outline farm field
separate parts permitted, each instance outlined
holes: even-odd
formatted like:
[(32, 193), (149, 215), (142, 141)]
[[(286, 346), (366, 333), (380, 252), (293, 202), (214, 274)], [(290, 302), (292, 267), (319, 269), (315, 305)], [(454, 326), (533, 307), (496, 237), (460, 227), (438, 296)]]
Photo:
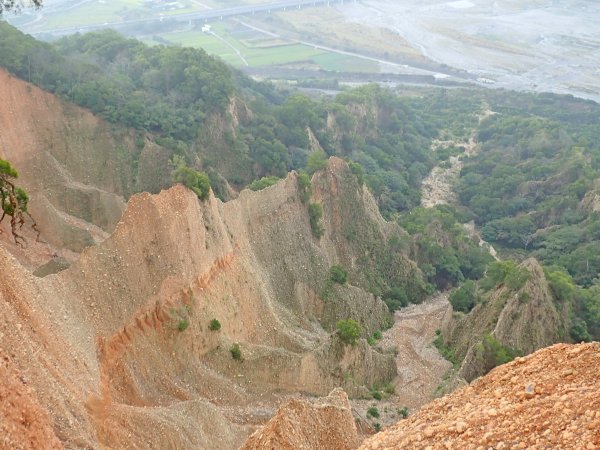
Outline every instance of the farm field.
[[(277, 23), (281, 20), (274, 14), (267, 17), (248, 17), (227, 19), (223, 21), (209, 22), (210, 30), (202, 32), (203, 22), (170, 21), (170, 17), (182, 14), (205, 11), (210, 9), (229, 8), (247, 4), (266, 3), (262, 0), (87, 0), (80, 1), (46, 0), (43, 9), (36, 11), (27, 11), (22, 16), (9, 18), (11, 23), (29, 33), (49, 39), (56, 39), (55, 31), (65, 29), (87, 33), (86, 26), (101, 24), (108, 29), (114, 23), (119, 31), (152, 45), (172, 45), (202, 48), (208, 53), (216, 56), (238, 68), (248, 67), (263, 68), (271, 66), (295, 69), (322, 70), (330, 72), (346, 72), (377, 73), (381, 71), (380, 63), (338, 53), (334, 49), (318, 48), (302, 40), (309, 35), (273, 35), (262, 30), (264, 21)], [(154, 22), (138, 24), (134, 21), (150, 18), (161, 19)], [(307, 8), (318, 9), (323, 14), (331, 14), (334, 8)], [(127, 21), (131, 23), (126, 27), (116, 25)]]
[(203, 32), (197, 28), (156, 34), (151, 38), (147, 36), (144, 40), (151, 43), (162, 43), (203, 48), (208, 53), (218, 56), (228, 63), (238, 67), (249, 66), (253, 67), (276, 66), (292, 66), (296, 68), (303, 68), (320, 69), (333, 72), (362, 72), (371, 73), (379, 71), (379, 65), (374, 62), (317, 48), (291, 40), (267, 35), (247, 27), (235, 21), (225, 21), (211, 25), (211, 33)]
[(94, 0), (78, 2), (69, 7), (57, 9), (52, 9), (53, 2), (44, 3), (50, 6), (35, 13), (28, 12), (29, 14), (13, 19), (14, 24), (18, 26), (23, 22), (27, 22), (28, 17), (32, 15), (37, 16), (32, 23), (35, 22), (34, 32), (42, 32), (59, 28), (91, 25), (91, 24), (120, 22), (124, 20), (131, 20), (147, 18), (159, 15), (164, 17), (168, 17), (177, 14), (182, 14), (201, 11), (205, 10), (209, 5), (191, 0), (179, 0), (166, 3), (173, 6), (161, 5), (157, 2), (153, 3), (140, 0)]

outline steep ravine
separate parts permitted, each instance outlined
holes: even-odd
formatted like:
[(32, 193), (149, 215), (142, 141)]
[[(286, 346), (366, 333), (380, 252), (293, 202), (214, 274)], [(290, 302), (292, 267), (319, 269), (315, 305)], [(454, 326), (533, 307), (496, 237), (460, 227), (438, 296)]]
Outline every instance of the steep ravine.
[[(383, 327), (391, 319), (383, 302), (366, 291), (360, 274), (376, 270), (374, 255), (388, 252), (386, 244), (391, 237), (404, 234), (397, 225), (383, 221), (370, 194), (357, 183), (345, 162), (333, 158), (326, 169), (312, 177), (314, 193), (310, 201), (322, 203), (324, 235), (320, 240), (312, 236), (306, 203), (302, 202), (294, 172), (276, 185), (259, 192), (243, 191), (238, 199), (224, 203), (213, 197), (201, 203), (191, 191), (179, 185), (154, 196), (146, 193), (133, 196), (111, 236), (97, 246), (88, 247), (68, 270), (41, 278), (35, 277), (0, 246), (0, 348), (7, 354), (16, 370), (23, 374), (42, 408), (47, 412), (55, 434), (67, 448), (237, 448), (254, 427), (274, 414), (278, 403), (299, 392), (323, 396), (339, 385), (351, 395), (364, 395), (372, 385), (394, 379), (397, 369), (393, 354), (375, 350), (363, 340), (356, 346), (344, 346), (333, 332), (336, 320), (352, 317), (361, 323), (366, 336)], [(332, 287), (327, 301), (321, 297), (333, 264), (345, 265), (349, 272), (349, 283)], [(410, 284), (420, 275), (413, 261), (398, 253), (398, 271), (393, 282)], [(347, 239), (341, 231), (350, 228), (369, 230), (360, 241)], [(241, 362), (233, 359), (229, 349), (238, 342), (242, 353)], [(219, 331), (209, 330), (210, 321), (216, 318), (222, 324)]]
[[(459, 202), (454, 189), (454, 185), (460, 176), (464, 164), (459, 156), (451, 156), (446, 163), (435, 166), (425, 178), (422, 183), (421, 192), (421, 205), (426, 208), (431, 208), (442, 204), (455, 205)], [(469, 139), (465, 142), (454, 140), (442, 141), (434, 140), (431, 145), (431, 151), (434, 152), (453, 146), (464, 147), (464, 155), (468, 157), (476, 156), (478, 150), (478, 146), (476, 138), (477, 134), (477, 129), (473, 129), (471, 133)], [(470, 222), (463, 225), (468, 234), (477, 242), (479, 246), (488, 250), (491, 256), (498, 260), (497, 253), (491, 244), (483, 240), (479, 231), (475, 226), (474, 222)], [(496, 113), (487, 108), (478, 117), (479, 123)]]
[(368, 400), (351, 399), (350, 402), (360, 417), (365, 418), (369, 407), (377, 407), (380, 416), (370, 421), (385, 426), (395, 423), (399, 418), (399, 409), (406, 408), (411, 415), (437, 396), (445, 380), (445, 376), (452, 367), (451, 363), (444, 359), (432, 343), (436, 337), (436, 333), (448, 319), (452, 312), (448, 299), (448, 293), (437, 293), (420, 304), (414, 304), (396, 311), (394, 315), (394, 325), (383, 333), (383, 338), (377, 345), (394, 352), (398, 375), (393, 383), (394, 391), (393, 395), (380, 401), (372, 399)]

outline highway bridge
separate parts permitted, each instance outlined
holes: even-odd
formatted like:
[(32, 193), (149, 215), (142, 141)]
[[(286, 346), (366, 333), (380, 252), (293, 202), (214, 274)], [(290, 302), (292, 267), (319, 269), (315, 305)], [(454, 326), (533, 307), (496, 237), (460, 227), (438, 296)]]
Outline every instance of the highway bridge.
[(31, 32), (32, 35), (46, 34), (59, 35), (66, 35), (78, 32), (87, 32), (107, 28), (119, 29), (128, 26), (149, 23), (160, 22), (164, 20), (186, 22), (205, 22), (218, 20), (222, 20), (229, 17), (260, 14), (293, 9), (299, 9), (306, 7), (328, 6), (332, 4), (341, 4), (355, 0), (285, 0), (281, 1), (219, 9), (209, 9), (202, 11), (181, 14), (159, 15), (148, 18), (119, 21), (72, 27), (60, 28), (38, 32)]

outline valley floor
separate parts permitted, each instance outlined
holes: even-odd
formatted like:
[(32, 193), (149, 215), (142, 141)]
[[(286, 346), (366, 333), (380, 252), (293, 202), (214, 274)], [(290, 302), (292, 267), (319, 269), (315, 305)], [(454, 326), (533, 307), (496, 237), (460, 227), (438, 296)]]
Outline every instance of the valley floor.
[(355, 400), (351, 402), (361, 416), (366, 417), (366, 412), (369, 407), (377, 407), (380, 417), (372, 422), (378, 422), (384, 426), (396, 422), (400, 417), (398, 409), (406, 407), (411, 414), (433, 399), (445, 380), (445, 376), (451, 368), (451, 363), (443, 358), (432, 343), (436, 336), (436, 330), (440, 329), (447, 315), (451, 313), (447, 292), (442, 292), (434, 295), (421, 304), (414, 304), (395, 312), (395, 325), (383, 334), (383, 338), (378, 345), (384, 348), (394, 348), (397, 352), (396, 361), (399, 375), (394, 382), (395, 394), (385, 401), (367, 400)]
[(397, 403), (408, 407), (410, 411), (414, 411), (430, 401), (435, 396), (436, 390), (441, 384), (446, 373), (451, 367), (451, 363), (442, 357), (432, 343), (436, 336), (436, 330), (440, 329), (445, 318), (451, 311), (447, 292), (438, 293), (423, 303), (409, 306), (395, 313), (395, 324), (384, 336), (382, 344), (397, 347), (398, 353), (396, 360), (399, 376), (395, 384)]

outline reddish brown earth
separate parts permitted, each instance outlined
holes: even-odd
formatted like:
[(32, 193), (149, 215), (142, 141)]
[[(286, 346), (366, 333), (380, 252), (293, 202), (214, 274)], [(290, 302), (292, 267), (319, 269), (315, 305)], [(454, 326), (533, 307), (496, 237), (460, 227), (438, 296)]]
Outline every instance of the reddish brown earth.
[(47, 414), (39, 404), (32, 389), (28, 387), (27, 379), (23, 374), (18, 372), (12, 363), (10, 357), (0, 352), (0, 449), (14, 450), (21, 449), (63, 449), (52, 428), (52, 424)]
[[(345, 162), (335, 158), (313, 180), (313, 200), (323, 203), (325, 236), (313, 239), (306, 204), (301, 201), (295, 174), (260, 192), (243, 191), (238, 198), (224, 204), (212, 196), (201, 203), (192, 192), (180, 186), (152, 195), (146, 193), (133, 196), (121, 218), (129, 175), (107, 164), (117, 163), (119, 144), (132, 149), (134, 136), (124, 132), (117, 140), (104, 122), (0, 71), (0, 156), (11, 160), (22, 174), (20, 179), (32, 195), (31, 211), (39, 220), (44, 242), (39, 245), (28, 233), (29, 247), (21, 249), (0, 235), (0, 440), (2, 448), (180, 448), (232, 449), (240, 446), (248, 435), (275, 414), (276, 406), (301, 392), (322, 396), (340, 384), (355, 395), (368, 393), (367, 386), (394, 378), (397, 369), (392, 355), (376, 352), (363, 341), (355, 347), (341, 345), (330, 330), (337, 319), (357, 317), (369, 334), (380, 328), (388, 312), (384, 303), (356, 285), (335, 286), (335, 301), (324, 302), (321, 296), (329, 268), (338, 263), (352, 270), (365, 251), (344, 238), (343, 229), (358, 224), (371, 231), (369, 246), (401, 233), (396, 224), (384, 222), (369, 192), (357, 186)], [(477, 448), (519, 446), (591, 449), (599, 445), (598, 344), (574, 347), (556, 346), (500, 368), (467, 388), (430, 405), (416, 415), (366, 442), (369, 448), (403, 445), (407, 448)], [(352, 448), (356, 431), (343, 393), (334, 398), (305, 403), (294, 399), (254, 439), (258, 447)], [(67, 270), (41, 278), (32, 275), (33, 269), (57, 252), (74, 263)], [(233, 361), (229, 349), (233, 343), (241, 344), (243, 360)], [(418, 383), (418, 370), (401, 375), (405, 381)], [(217, 317), (223, 326), (219, 332), (209, 330), (210, 320)], [(414, 272), (414, 263), (406, 259), (403, 271)], [(429, 393), (432, 379), (417, 387)], [(426, 342), (417, 342), (416, 350), (427, 350)]]
[[(237, 448), (254, 429), (273, 415), (278, 404), (301, 391), (322, 396), (340, 384), (355, 392), (395, 375), (393, 356), (376, 352), (364, 342), (355, 347), (343, 346), (331, 331), (336, 321), (353, 314), (371, 334), (390, 316), (384, 303), (356, 285), (338, 286), (332, 294), (341, 300), (326, 304), (320, 296), (331, 265), (342, 263), (349, 267), (360, 255), (336, 234), (350, 219), (372, 229), (376, 240), (385, 242), (400, 228), (383, 220), (367, 190), (337, 179), (353, 178), (345, 163), (336, 159), (315, 179), (314, 200), (322, 202), (328, 218), (336, 211), (334, 223), (324, 222), (325, 234), (320, 241), (313, 238), (306, 205), (300, 198), (295, 173), (273, 187), (260, 192), (243, 191), (239, 198), (223, 204), (213, 196), (201, 203), (192, 192), (180, 186), (152, 195), (145, 193), (131, 197), (126, 210), (123, 198), (130, 190), (127, 156), (136, 146), (136, 133), (107, 124), (89, 113), (0, 71), (0, 157), (10, 160), (20, 173), (19, 182), (31, 194), (30, 210), (42, 230), (41, 243), (25, 228), (27, 246), (23, 249), (12, 242), (5, 226), (0, 236), (0, 350), (10, 355), (12, 367), (23, 376), (61, 443), (68, 448)], [(34, 277), (34, 269), (57, 254), (72, 263), (68, 269)], [(243, 356), (241, 361), (232, 360), (229, 348), (239, 342)], [(351, 218), (340, 206), (342, 193), (354, 206)], [(147, 140), (139, 164), (156, 154)], [(211, 331), (208, 325), (216, 317), (222, 324), (220, 331)], [(138, 174), (138, 190), (141, 182), (150, 172)], [(344, 379), (350, 373), (352, 385)]]
[(427, 405), (417, 413), (365, 441), (360, 448), (365, 450), (405, 448), (416, 449), (566, 449), (581, 449), (592, 450), (600, 447), (600, 342), (574, 345), (557, 344), (496, 368), (470, 385)]
[(265, 426), (254, 433), (245, 443), (241, 450), (262, 450), (269, 449), (286, 450), (309, 449), (348, 450), (356, 448), (358, 441), (356, 426), (347, 395), (340, 389), (335, 389), (329, 396), (313, 401), (293, 399), (279, 408), (278, 412)]
[[(34, 86), (14, 77), (0, 68), (0, 158), (7, 159), (20, 172), (18, 183), (30, 193), (30, 208), (42, 232), (41, 243), (35, 243), (35, 235), (25, 230), (29, 242), (27, 252), (20, 252), (18, 248), (4, 245), (22, 264), (33, 269), (50, 260), (55, 254), (73, 262), (85, 247), (105, 240), (119, 220), (125, 208), (125, 199), (133, 192), (143, 190), (156, 192), (170, 182), (168, 171), (159, 176), (148, 167), (153, 164), (163, 167), (166, 163), (165, 151), (146, 138), (143, 149), (136, 148), (136, 140), (143, 139), (133, 131), (114, 124), (109, 124), (84, 109), (68, 103)], [(131, 161), (135, 152), (139, 153), (138, 172), (133, 174)], [(0, 241), (11, 244), (10, 234), (2, 233)]]
[[(320, 244), (313, 240), (306, 205), (300, 200), (295, 173), (283, 181), (260, 192), (243, 191), (238, 199), (223, 203), (212, 196), (204, 203), (181, 185), (155, 195), (145, 193), (134, 196), (111, 236), (99, 245), (86, 248), (72, 266), (59, 273), (38, 279), (0, 245), (0, 349), (10, 350), (13, 363), (23, 374), (50, 418), (55, 434), (66, 448), (197, 448), (230, 449), (240, 446), (255, 427), (272, 416), (280, 402), (300, 392), (323, 396), (338, 385), (356, 390), (393, 377), (396, 370), (392, 355), (379, 354), (364, 342), (354, 347), (344, 346), (318, 322), (327, 316), (333, 323), (341, 317), (330, 306), (340, 307), (347, 301), (357, 315), (364, 314), (364, 327), (381, 327), (380, 320), (386, 318), (385, 304), (356, 286), (339, 286), (336, 293), (341, 300), (327, 304), (318, 296), (329, 267), (339, 261), (339, 244), (331, 241), (331, 224), (324, 223), (326, 230)], [(341, 160), (333, 160), (318, 181), (318, 195), (328, 208), (339, 210), (339, 199), (328, 190), (336, 178), (351, 173)], [(243, 361), (233, 361), (229, 349), (235, 341), (242, 346)], [(353, 189), (355, 207), (370, 200)], [(223, 325), (217, 333), (207, 326), (214, 317)], [(340, 216), (338, 226), (348, 220)]]

